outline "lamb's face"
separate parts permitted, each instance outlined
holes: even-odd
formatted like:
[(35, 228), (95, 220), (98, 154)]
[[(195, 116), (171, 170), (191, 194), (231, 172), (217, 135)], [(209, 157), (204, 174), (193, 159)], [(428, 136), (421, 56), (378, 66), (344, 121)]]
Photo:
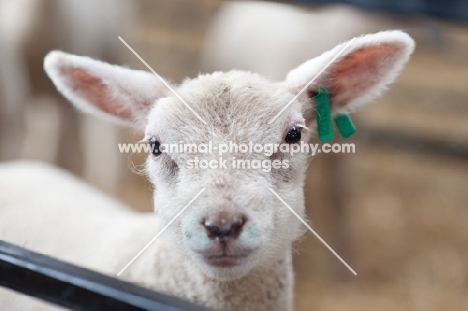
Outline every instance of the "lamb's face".
[[(279, 193), (299, 215), (304, 215), (303, 181), (307, 162), (307, 154), (299, 153), (294, 154), (271, 150), (274, 144), (283, 144), (283, 151), (291, 145), (300, 143), (300, 139), (307, 140), (307, 132), (299, 103), (295, 102), (272, 123), (268, 123), (295, 96), (279, 85), (273, 84), (256, 75), (237, 71), (203, 76), (185, 83), (178, 89), (178, 93), (208, 124), (202, 123), (178, 98), (166, 98), (158, 101), (150, 113), (146, 130), (146, 137), (160, 143), (179, 145), (178, 150), (166, 150), (158, 155), (151, 155), (147, 162), (147, 172), (155, 187), (154, 201), (156, 212), (168, 222), (203, 188), (207, 188), (170, 227), (174, 244), (197, 264), (209, 276), (219, 279), (230, 279), (243, 276), (258, 264), (266, 262), (266, 258), (280, 256), (303, 231), (295, 216), (271, 193), (270, 188)], [(180, 145), (199, 148), (198, 153), (188, 149), (184, 153)], [(202, 152), (203, 144), (212, 145), (212, 151)], [(244, 148), (250, 144), (259, 149), (245, 152)], [(207, 169), (202, 163), (211, 163)]]
[[(380, 94), (385, 87), (394, 80), (414, 49), (414, 41), (405, 33), (398, 31), (388, 31), (356, 38), (304, 63), (290, 72), (282, 83), (273, 84), (256, 75), (235, 71), (202, 76), (183, 84), (176, 92), (192, 107), (193, 112), (172, 94), (168, 95), (166, 83), (152, 73), (127, 69), (83, 57), (57, 52), (50, 53), (45, 60), (45, 69), (60, 91), (78, 107), (85, 111), (130, 124), (146, 118), (146, 137), (154, 144), (177, 144), (183, 147), (194, 143), (199, 153), (189, 153), (176, 150), (149, 157), (147, 164), (148, 175), (155, 186), (154, 200), (157, 212), (166, 223), (183, 211), (169, 228), (174, 244), (208, 275), (223, 280), (241, 277), (258, 265), (265, 265), (284, 252), (301, 233), (300, 221), (271, 193), (271, 188), (300, 215), (304, 216), (303, 184), (308, 155), (299, 153), (271, 152), (271, 144), (295, 145), (301, 140), (305, 142), (308, 137), (304, 117), (308, 119), (309, 126), (314, 126), (314, 101), (311, 97), (322, 85), (329, 89), (331, 114), (361, 106)], [(253, 152), (243, 152), (240, 145), (252, 142)], [(297, 99), (270, 124), (271, 120), (297, 95)], [(206, 189), (187, 209), (182, 210), (202, 189)], [(205, 152), (201, 145), (211, 143), (213, 152)], [(193, 110), (207, 123), (205, 124), (194, 115)]]

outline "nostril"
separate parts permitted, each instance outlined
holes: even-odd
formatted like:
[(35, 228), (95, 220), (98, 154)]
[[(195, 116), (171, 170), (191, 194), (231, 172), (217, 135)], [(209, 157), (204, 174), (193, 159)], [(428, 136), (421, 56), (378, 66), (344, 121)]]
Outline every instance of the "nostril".
[(230, 229), (232, 230), (236, 230), (242, 228), (246, 221), (247, 221), (246, 217), (242, 215), (234, 221), (231, 225)]
[(240, 234), (245, 223), (246, 223), (247, 219), (244, 215), (240, 216), (241, 217), (236, 217), (234, 221), (228, 222), (225, 218), (219, 219), (220, 226), (211, 222), (205, 218), (202, 222), (202, 224), (207, 231), (209, 239), (217, 239), (224, 240), (229, 238), (236, 239)]
[(224, 233), (219, 226), (209, 225), (205, 224), (205, 227), (208, 232), (208, 236), (211, 238), (215, 238), (224, 235)]
[(230, 233), (235, 240), (238, 236), (239, 236), (246, 221), (246, 219), (243, 215), (241, 218), (233, 222), (230, 227)]

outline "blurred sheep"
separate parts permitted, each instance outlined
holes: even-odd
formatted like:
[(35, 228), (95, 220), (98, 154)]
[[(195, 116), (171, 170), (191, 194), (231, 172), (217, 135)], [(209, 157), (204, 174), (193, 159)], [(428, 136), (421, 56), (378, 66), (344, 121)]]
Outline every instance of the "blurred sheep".
[(54, 163), (78, 173), (82, 173), (86, 179), (108, 191), (115, 191), (121, 168), (120, 158), (116, 155), (120, 134), (113, 125), (106, 124), (91, 117), (79, 115), (59, 98), (51, 84), (47, 81), (42, 69), (42, 59), (49, 50), (58, 48), (78, 54), (84, 54), (118, 63), (122, 61), (121, 53), (125, 51), (117, 37), (126, 33), (135, 19), (136, 5), (134, 1), (122, 0), (0, 0), (0, 63), (2, 70), (0, 74), (0, 160), (19, 158), (35, 159)]

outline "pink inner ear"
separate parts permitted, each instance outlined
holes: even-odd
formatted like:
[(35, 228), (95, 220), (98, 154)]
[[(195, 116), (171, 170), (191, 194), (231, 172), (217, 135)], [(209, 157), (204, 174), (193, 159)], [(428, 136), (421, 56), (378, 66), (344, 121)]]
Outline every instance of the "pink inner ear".
[(132, 120), (132, 111), (128, 108), (119, 103), (117, 99), (113, 96), (107, 85), (103, 83), (101, 79), (80, 68), (62, 68), (61, 73), (68, 78), (74, 91), (78, 93), (91, 104), (104, 112), (126, 120)]
[(362, 96), (374, 86), (382, 82), (381, 80), (392, 68), (402, 47), (394, 43), (382, 43), (380, 44), (361, 48), (354, 51), (342, 59), (331, 67), (326, 75), (326, 84), (329, 90), (332, 105), (334, 110), (344, 107), (353, 100)]

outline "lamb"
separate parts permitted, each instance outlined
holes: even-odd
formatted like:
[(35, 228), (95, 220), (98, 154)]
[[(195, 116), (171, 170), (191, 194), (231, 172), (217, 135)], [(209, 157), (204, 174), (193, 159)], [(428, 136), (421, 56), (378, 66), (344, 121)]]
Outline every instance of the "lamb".
[[(352, 111), (375, 98), (392, 82), (408, 60), (414, 48), (414, 42), (406, 33), (399, 31), (386, 31), (355, 38), (352, 44), (344, 43), (290, 71), (284, 82), (271, 82), (256, 74), (236, 70), (203, 75), (173, 87), (178, 95), (171, 93), (156, 75), (112, 65), (88, 58), (54, 51), (45, 58), (45, 70), (62, 94), (81, 110), (139, 128), (151, 147), (145, 170), (154, 187), (154, 215), (136, 214), (66, 174), (57, 170), (30, 164), (9, 164), (0, 169), (0, 187), (6, 190), (0, 199), (0, 238), (99, 271), (115, 276), (145, 244), (167, 224), (174, 221), (150, 247), (122, 273), (121, 277), (152, 289), (171, 294), (214, 309), (231, 310), (293, 310), (293, 293), (292, 244), (306, 231), (301, 223), (269, 189), (274, 190), (300, 217), (305, 218), (303, 185), (309, 155), (302, 153), (247, 154), (231, 150), (221, 156), (216, 152), (181, 153), (160, 148), (161, 144), (242, 142), (292, 144), (311, 139), (315, 125), (314, 93), (324, 86), (329, 90), (332, 113)], [(187, 162), (195, 156), (207, 160), (232, 159), (288, 160), (289, 166), (264, 170), (214, 169), (188, 168)], [(22, 297), (8, 295), (3, 292), (0, 296), (0, 304), (6, 303), (16, 310), (38, 309)], [(346, 46), (343, 53), (319, 75), (323, 68)], [(277, 114), (289, 103), (282, 113)]]

